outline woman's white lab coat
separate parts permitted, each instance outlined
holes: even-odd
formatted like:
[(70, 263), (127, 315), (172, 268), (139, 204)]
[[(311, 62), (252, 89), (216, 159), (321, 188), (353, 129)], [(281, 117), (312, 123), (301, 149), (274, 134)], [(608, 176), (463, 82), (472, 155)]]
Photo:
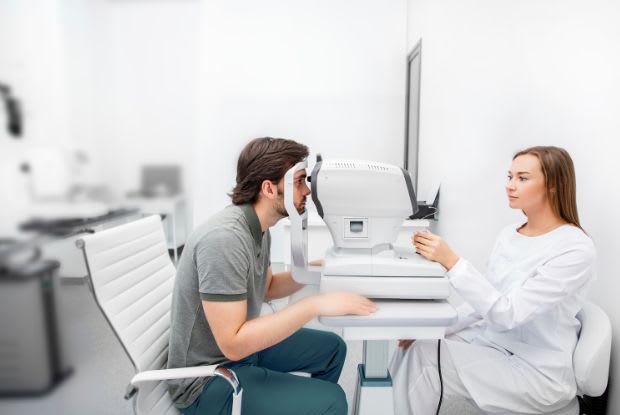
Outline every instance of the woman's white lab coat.
[[(571, 225), (563, 225), (541, 236), (527, 237), (517, 232), (518, 225), (510, 225), (500, 233), (489, 260), (486, 275), (479, 273), (468, 261), (461, 259), (448, 273), (451, 284), (465, 302), (458, 308), (459, 322), (448, 331), (457, 336), (459, 341), (445, 339), (449, 355), (461, 381), (470, 396), (482, 410), (492, 413), (544, 413), (561, 408), (575, 396), (576, 386), (572, 364), (572, 356), (577, 340), (580, 324), (575, 316), (582, 306), (588, 285), (595, 277), (595, 250), (591, 239), (580, 229)], [(417, 399), (414, 395), (396, 399)]]

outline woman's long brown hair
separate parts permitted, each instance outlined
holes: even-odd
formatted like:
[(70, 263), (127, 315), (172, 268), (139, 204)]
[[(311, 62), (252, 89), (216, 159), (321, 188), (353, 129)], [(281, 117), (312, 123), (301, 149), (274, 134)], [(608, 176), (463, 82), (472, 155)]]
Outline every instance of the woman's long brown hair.
[(513, 160), (522, 155), (530, 154), (535, 156), (539, 159), (545, 179), (546, 190), (553, 212), (565, 221), (578, 227), (585, 232), (580, 224), (579, 219), (576, 201), (576, 179), (573, 161), (567, 151), (562, 148), (551, 146), (536, 146), (519, 151), (514, 155)]

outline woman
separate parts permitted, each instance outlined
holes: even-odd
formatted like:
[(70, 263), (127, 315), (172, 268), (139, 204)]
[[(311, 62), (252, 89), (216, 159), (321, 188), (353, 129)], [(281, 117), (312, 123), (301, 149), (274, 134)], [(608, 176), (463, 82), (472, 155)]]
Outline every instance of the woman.
[[(416, 251), (425, 257), (444, 265), (453, 288), (465, 301), (458, 309), (459, 320), (441, 343), (441, 366), (444, 399), (459, 397), (471, 399), (485, 412), (503, 414), (528, 413), (548, 413), (566, 406), (576, 393), (576, 385), (572, 365), (572, 358), (580, 325), (575, 316), (582, 307), (587, 288), (595, 276), (595, 250), (591, 240), (580, 226), (576, 206), (574, 166), (566, 150), (555, 147), (533, 147), (515, 154), (510, 168), (506, 190), (511, 208), (521, 209), (528, 220), (523, 224), (511, 225), (501, 230), (489, 259), (486, 275), (481, 274), (466, 260), (458, 257), (439, 236), (426, 232), (418, 232), (412, 238)], [(436, 413), (440, 392), (436, 341), (419, 341), (403, 340), (391, 363), (397, 414), (430, 415)]]

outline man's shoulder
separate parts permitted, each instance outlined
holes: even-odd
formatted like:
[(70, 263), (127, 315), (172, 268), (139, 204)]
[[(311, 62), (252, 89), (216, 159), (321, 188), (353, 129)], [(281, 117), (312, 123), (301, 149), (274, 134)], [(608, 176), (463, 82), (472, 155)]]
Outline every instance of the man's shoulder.
[(237, 226), (241, 225), (244, 220), (244, 216), (243, 211), (241, 207), (236, 205), (229, 205), (215, 214), (209, 218), (205, 224), (207, 226)]
[(243, 242), (251, 236), (242, 211), (238, 206), (231, 205), (212, 216), (203, 224), (198, 227), (193, 233), (192, 237), (193, 241), (196, 245), (202, 245), (206, 243), (231, 244)]

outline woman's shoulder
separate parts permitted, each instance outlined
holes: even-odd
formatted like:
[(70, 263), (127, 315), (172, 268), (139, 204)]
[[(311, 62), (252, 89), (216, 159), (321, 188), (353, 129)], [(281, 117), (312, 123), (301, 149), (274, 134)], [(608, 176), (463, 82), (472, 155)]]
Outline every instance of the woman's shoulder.
[(595, 252), (595, 246), (591, 237), (582, 229), (572, 224), (565, 224), (556, 229), (553, 236), (559, 244), (567, 248), (577, 249), (593, 253)]

